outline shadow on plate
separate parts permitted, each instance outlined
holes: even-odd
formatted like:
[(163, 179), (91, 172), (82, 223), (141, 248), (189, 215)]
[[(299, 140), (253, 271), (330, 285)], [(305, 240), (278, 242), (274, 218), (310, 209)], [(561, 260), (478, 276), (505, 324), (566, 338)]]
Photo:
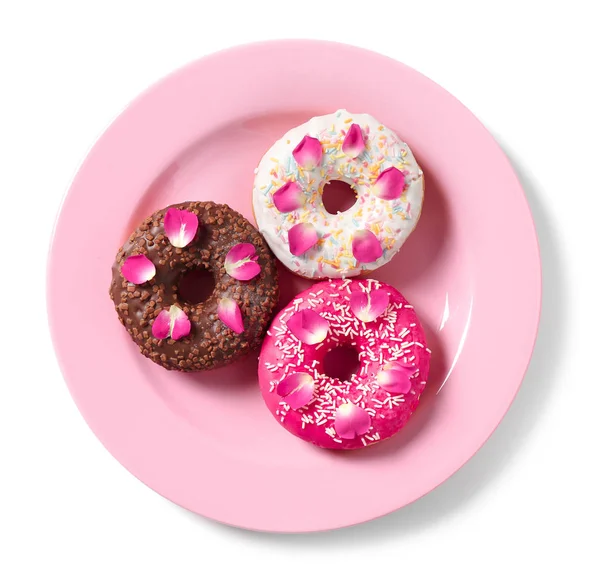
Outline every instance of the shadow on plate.
[(418, 225), (394, 258), (388, 263), (373, 273), (373, 277), (388, 283), (396, 287), (402, 292), (405, 285), (415, 281), (425, 273), (436, 269), (436, 264), (443, 256), (444, 243), (448, 240), (449, 233), (452, 223), (449, 214), (447, 199), (434, 173), (429, 171), (426, 164), (421, 164), (426, 177), (424, 205)]
[(209, 390), (222, 391), (225, 386), (228, 391), (237, 390), (241, 390), (256, 389), (256, 381), (248, 381), (256, 377), (257, 373), (257, 362), (260, 351), (254, 350), (244, 357), (232, 364), (224, 367), (211, 370), (187, 374), (186, 378), (193, 382), (197, 382), (200, 390)]

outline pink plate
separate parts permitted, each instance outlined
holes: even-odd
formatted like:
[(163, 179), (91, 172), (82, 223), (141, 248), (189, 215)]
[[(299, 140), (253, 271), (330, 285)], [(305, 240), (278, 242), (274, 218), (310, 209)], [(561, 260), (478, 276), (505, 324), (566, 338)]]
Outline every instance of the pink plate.
[[(103, 444), (128, 470), (160, 494), (197, 513), (235, 526), (282, 532), (324, 530), (358, 523), (396, 510), (432, 490), (460, 468), (489, 437), (514, 399), (532, 353), (540, 311), (541, 279), (536, 232), (524, 194), (505, 155), (480, 122), (452, 96), (425, 76), (391, 59), (352, 46), (310, 41), (277, 41), (234, 48), (194, 62), (156, 84), (131, 104), (102, 135), (80, 168), (61, 209), (51, 250), (48, 275), (48, 306), (54, 345), (68, 386), (83, 416)], [(257, 383), (255, 356), (222, 370), (189, 375), (167, 372), (141, 356), (117, 319), (108, 292), (111, 265), (120, 244), (143, 218), (167, 204), (188, 200), (224, 201), (251, 219), (251, 194), (255, 165), (272, 142), (290, 128), (311, 117), (340, 109), (369, 113), (396, 130), (411, 146), (426, 176), (425, 206), (419, 226), (395, 259), (373, 275), (401, 290), (414, 304), (426, 328), (433, 353), (430, 381), (416, 415), (398, 436), (372, 448), (342, 454), (317, 449), (279, 428), (264, 404)], [(282, 305), (308, 283), (285, 273), (282, 282)], [(355, 71), (370, 71), (371, 84), (357, 80)]]

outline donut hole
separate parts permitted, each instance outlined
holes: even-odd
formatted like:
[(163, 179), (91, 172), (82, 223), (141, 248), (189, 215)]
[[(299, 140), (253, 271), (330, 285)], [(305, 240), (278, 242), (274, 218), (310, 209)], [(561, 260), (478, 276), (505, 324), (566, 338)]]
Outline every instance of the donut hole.
[(348, 345), (342, 345), (335, 347), (325, 354), (323, 362), (324, 371), (329, 377), (343, 381), (349, 381), (353, 374), (357, 373), (359, 369), (359, 359), (358, 352), (354, 346)]
[(189, 305), (194, 305), (205, 302), (211, 296), (215, 289), (215, 280), (213, 275), (209, 270), (202, 268), (197, 268), (186, 272), (180, 278), (177, 291), (182, 301)]
[(328, 213), (334, 215), (338, 213), (344, 212), (352, 207), (357, 202), (357, 193), (351, 185), (345, 182), (337, 180), (332, 180), (324, 185), (322, 196), (322, 203)]

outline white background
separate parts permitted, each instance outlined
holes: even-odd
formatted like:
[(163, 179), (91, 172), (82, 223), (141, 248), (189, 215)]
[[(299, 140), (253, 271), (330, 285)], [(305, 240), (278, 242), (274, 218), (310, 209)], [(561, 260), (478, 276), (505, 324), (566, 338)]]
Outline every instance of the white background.
[[(600, 436), (599, 323), (600, 147), (600, 37), (595, 2), (459, 1), (296, 1), (182, 2), (0, 0), (0, 195), (2, 200), (0, 279), (2, 353), (0, 375), (0, 581), (244, 580), (253, 572), (263, 580), (444, 580), (453, 575), (463, 580), (600, 580), (598, 549)], [(415, 67), (457, 96), (484, 122), (510, 156), (529, 198), (541, 242), (545, 286), (542, 324), (534, 358), (520, 394), (498, 431), (465, 468), (427, 497), (394, 514), (354, 528), (316, 535), (280, 536), (246, 532), (213, 523), (184, 511), (147, 489), (106, 452), (87, 427), (70, 398), (55, 361), (46, 324), (44, 286), (46, 256), (55, 214), (70, 180), (94, 140), (131, 99), (158, 78), (198, 56), (239, 43), (286, 36), (339, 40), (382, 52)], [(509, 225), (498, 237), (511, 236)]]

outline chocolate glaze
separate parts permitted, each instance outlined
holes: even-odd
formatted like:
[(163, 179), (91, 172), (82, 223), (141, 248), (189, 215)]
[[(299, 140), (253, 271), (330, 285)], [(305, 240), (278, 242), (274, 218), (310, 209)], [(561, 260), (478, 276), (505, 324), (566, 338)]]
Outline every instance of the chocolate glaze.
[[(144, 221), (119, 250), (112, 271), (110, 294), (120, 320), (139, 347), (142, 354), (165, 368), (184, 371), (199, 371), (223, 366), (259, 347), (270, 320), (279, 295), (277, 269), (274, 257), (260, 233), (240, 214), (228, 206), (211, 202), (186, 202), (171, 206), (198, 214), (200, 226), (193, 242), (183, 249), (172, 247), (164, 233), (163, 220), (168, 207), (155, 213)], [(229, 250), (238, 243), (250, 243), (255, 246), (261, 273), (251, 281), (239, 281), (229, 276), (224, 269), (225, 258)], [(159, 340), (152, 336), (151, 328), (155, 318), (160, 312), (175, 303), (187, 313), (192, 325), (190, 334), (177, 341), (171, 339)], [(178, 294), (178, 282), (188, 271), (200, 268), (209, 270), (215, 278), (215, 290), (204, 303), (189, 305)], [(125, 280), (120, 270), (127, 256), (145, 254), (156, 266), (156, 276), (147, 283), (135, 285)], [(237, 302), (242, 312), (245, 330), (238, 335), (219, 320), (217, 313), (218, 301), (223, 297), (229, 297)]]

